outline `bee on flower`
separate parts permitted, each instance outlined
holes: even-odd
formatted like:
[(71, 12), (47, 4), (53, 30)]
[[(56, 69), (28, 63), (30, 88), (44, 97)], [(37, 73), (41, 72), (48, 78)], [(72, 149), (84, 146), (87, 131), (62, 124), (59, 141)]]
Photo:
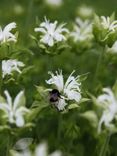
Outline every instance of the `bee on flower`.
[(24, 67), (25, 66), (23, 62), (19, 61), (18, 62), (15, 58), (14, 60), (12, 59), (8, 60), (3, 60), (2, 63), (2, 75), (3, 79), (6, 75), (12, 75), (12, 72), (17, 71), (19, 73), (21, 73), (20, 67)]
[(16, 28), (16, 23), (14, 22), (11, 23), (5, 26), (5, 27), (3, 30), (0, 26), (0, 42), (1, 44), (10, 42), (13, 41), (11, 42), (16, 42), (17, 41), (16, 36), (12, 33), (11, 32), (12, 29)]
[(99, 122), (98, 128), (98, 132), (101, 132), (102, 125), (104, 122), (105, 127), (110, 128), (110, 129), (114, 127), (114, 125), (112, 123), (115, 118), (116, 118), (117, 112), (117, 99), (114, 94), (112, 90), (109, 88), (104, 88), (103, 91), (104, 93), (97, 98), (97, 103), (103, 107), (103, 112)]
[(65, 83), (64, 79), (61, 69), (60, 71), (56, 71), (56, 73), (54, 74), (51, 72), (48, 73), (52, 76), (51, 77), (49, 80), (46, 80), (46, 83), (54, 86), (54, 89), (50, 89), (50, 102), (53, 103), (56, 108), (60, 111), (64, 110), (66, 106), (67, 104), (68, 106), (68, 101), (73, 100), (77, 102), (78, 103), (81, 99), (81, 90), (80, 88), (81, 84), (80, 80), (80, 76), (74, 77), (73, 75), (74, 71), (72, 72), (66, 81)]
[(65, 35), (64, 34), (64, 33), (68, 33), (69, 32), (68, 29), (64, 28), (65, 24), (62, 24), (58, 26), (57, 25), (58, 22), (56, 21), (53, 23), (52, 23), (48, 20), (45, 18), (45, 21), (41, 23), (39, 27), (34, 29), (35, 32), (39, 32), (43, 34), (39, 37), (41, 38), (40, 41), (40, 42), (49, 46), (50, 47), (55, 46), (53, 45), (59, 42), (65, 41), (66, 39)]
[(18, 127), (23, 127), (25, 123), (24, 116), (25, 114), (29, 112), (29, 111), (25, 106), (24, 107), (25, 103), (24, 91), (20, 91), (14, 100), (14, 102), (13, 102), (11, 97), (8, 91), (6, 90), (5, 89), (4, 93), (6, 97), (6, 98), (7, 99), (2, 102), (0, 102), (0, 111), (1, 109), (4, 113), (3, 117), (7, 119), (10, 124), (14, 124)]

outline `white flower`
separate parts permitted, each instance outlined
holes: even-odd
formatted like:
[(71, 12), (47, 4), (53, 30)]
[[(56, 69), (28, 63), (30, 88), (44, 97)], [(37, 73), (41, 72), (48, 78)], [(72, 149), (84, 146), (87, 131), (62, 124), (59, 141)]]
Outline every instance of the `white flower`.
[(62, 5), (63, 1), (64, 0), (45, 0), (46, 4), (51, 6), (55, 6), (58, 7)]
[(49, 155), (48, 153), (47, 144), (46, 143), (42, 143), (38, 145), (35, 150), (34, 154), (29, 150), (24, 150), (23, 152), (19, 153), (15, 151), (12, 151), (12, 155), (15, 156), (61, 156), (62, 155), (60, 151), (56, 151), (53, 153)]
[(110, 53), (114, 53), (112, 54), (117, 53), (117, 41), (115, 41), (115, 42), (111, 48), (108, 48), (107, 46), (107, 52)]
[(79, 18), (76, 19), (76, 24), (74, 26), (74, 30), (75, 31), (71, 32), (71, 35), (76, 43), (76, 41), (82, 41), (80, 42), (90, 40), (92, 39), (92, 22), (91, 24), (89, 20), (86, 20), (84, 21)]
[(16, 24), (17, 23), (13, 22), (11, 23), (6, 26), (5, 27), (2, 31), (2, 29), (0, 26), (0, 43), (2, 44), (3, 43), (12, 41), (15, 42), (17, 41), (16, 36), (10, 32), (12, 29), (16, 28)]
[(13, 70), (14, 71), (18, 71), (17, 72), (21, 73), (21, 70), (18, 68), (23, 67), (24, 67), (24, 64), (22, 62), (15, 60), (9, 59), (11, 60), (3, 60), (2, 62), (2, 66), (3, 78), (7, 75), (12, 75)]
[(68, 29), (64, 28), (63, 28), (65, 24), (62, 24), (57, 27), (57, 23), (59, 22), (55, 21), (54, 23), (50, 23), (49, 20), (48, 21), (45, 17), (45, 22), (41, 23), (40, 26), (40, 27), (34, 29), (35, 32), (41, 32), (43, 35), (41, 37), (40, 43), (41, 42), (48, 45), (48, 46), (52, 46), (57, 42), (63, 41), (67, 39), (66, 38), (62, 33), (66, 32), (67, 33), (68, 33)]
[(76, 77), (76, 79), (73, 75), (74, 71), (72, 72), (65, 83), (64, 84), (63, 74), (62, 76), (62, 71), (58, 72), (56, 70), (56, 74), (55, 76), (52, 72), (48, 73), (50, 74), (52, 78), (51, 78), (48, 80), (46, 80), (47, 85), (48, 84), (53, 84), (60, 93), (60, 97), (61, 96), (59, 101), (56, 105), (55, 103), (56, 107), (60, 110), (64, 110), (65, 106), (67, 105), (66, 100), (76, 100), (74, 101), (79, 102), (81, 98), (81, 96), (80, 87), (81, 83), (77, 81), (79, 81), (79, 76)]
[(28, 149), (31, 144), (32, 144), (33, 140), (33, 138), (21, 138), (21, 139), (17, 141), (13, 147), (13, 149), (18, 150), (23, 150), (21, 151)]
[(115, 31), (115, 30), (117, 27), (117, 20), (116, 20), (112, 22), (110, 18), (110, 17), (101, 16), (101, 21), (102, 19), (101, 25), (102, 25), (104, 29), (108, 29), (110, 31)]
[(39, 144), (36, 148), (35, 152), (35, 156), (61, 156), (62, 155), (60, 151), (56, 151), (53, 153), (49, 155), (47, 153), (48, 150), (47, 145), (46, 143), (43, 143)]
[(100, 95), (97, 99), (97, 102), (101, 105), (103, 106), (104, 110), (101, 118), (99, 122), (98, 129), (99, 133), (101, 131), (101, 127), (103, 123), (104, 123), (106, 127), (110, 127), (111, 125), (112, 120), (114, 119), (117, 114), (117, 100), (111, 89), (107, 88), (105, 88), (103, 89), (104, 93), (105, 94)]
[(6, 97), (6, 102), (4, 102), (0, 103), (0, 109), (4, 111), (5, 113), (5, 117), (8, 118), (9, 123), (14, 124), (12, 123), (16, 124), (17, 127), (21, 127), (24, 126), (25, 121), (24, 120), (24, 114), (28, 112), (28, 109), (22, 105), (24, 105), (25, 104), (20, 102), (22, 102), (21, 99), (24, 98), (24, 92), (22, 91), (20, 91), (14, 100), (14, 102), (12, 102), (12, 99), (8, 91), (4, 91), (4, 93)]
[(79, 7), (78, 8), (77, 12), (79, 16), (84, 18), (88, 18), (92, 17), (94, 13), (94, 9), (92, 7), (83, 5)]

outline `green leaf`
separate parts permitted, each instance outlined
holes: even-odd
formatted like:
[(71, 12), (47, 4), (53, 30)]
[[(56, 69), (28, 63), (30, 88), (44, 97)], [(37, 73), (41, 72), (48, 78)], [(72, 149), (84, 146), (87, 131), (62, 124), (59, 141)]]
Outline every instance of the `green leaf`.
[(93, 102), (93, 104), (96, 106), (100, 106), (97, 104), (97, 100), (95, 96), (90, 93), (87, 93)]
[(79, 76), (80, 81), (85, 81), (90, 73), (88, 73), (90, 72), (83, 74)]
[(4, 99), (5, 98), (0, 95), (0, 103), (6, 103), (6, 100)]
[(34, 68), (33, 64), (32, 66), (28, 66), (28, 67), (23, 69), (21, 74), (25, 74), (31, 70), (35, 69)]
[(113, 12), (110, 17), (111, 22), (113, 22), (115, 19), (115, 12)]
[(18, 38), (19, 34), (18, 30), (15, 34), (16, 40)]
[(1, 127), (0, 125), (0, 132), (7, 130), (10, 130), (10, 127), (6, 125), (2, 125)]
[(91, 100), (87, 98), (82, 98), (79, 103), (79, 104), (82, 103), (89, 101)]
[(84, 118), (90, 122), (90, 123), (93, 127), (97, 127), (98, 123), (98, 118), (95, 112), (91, 110), (90, 111), (86, 111), (86, 112), (80, 114), (80, 116)]
[(117, 79), (112, 89), (116, 98), (117, 98)]
[(21, 95), (20, 92), (16, 97), (14, 101), (15, 102), (17, 103), (17, 106), (25, 106), (26, 100), (24, 93), (24, 91)]
[(43, 49), (47, 49), (47, 47), (43, 44), (39, 43), (38, 46), (39, 44), (39, 48)]
[(28, 114), (27, 119), (28, 122), (34, 120), (36, 120), (39, 115), (41, 111), (42, 110), (46, 108), (47, 106), (48, 108), (48, 104), (47, 103), (43, 103), (36, 101), (32, 104), (32, 109), (31, 110)]
[(44, 99), (48, 97), (48, 93), (44, 87), (40, 86), (36, 86), (36, 88), (38, 92), (40, 97)]
[(73, 122), (74, 123), (69, 123), (69, 127), (68, 125), (65, 135), (65, 136), (73, 139), (78, 138), (78, 137), (80, 134), (80, 128)]
[(29, 33), (29, 37), (34, 40), (37, 41), (36, 37), (30, 34)]
[(74, 109), (79, 107), (78, 104), (74, 103), (72, 105), (71, 103), (68, 107), (69, 111), (71, 109)]

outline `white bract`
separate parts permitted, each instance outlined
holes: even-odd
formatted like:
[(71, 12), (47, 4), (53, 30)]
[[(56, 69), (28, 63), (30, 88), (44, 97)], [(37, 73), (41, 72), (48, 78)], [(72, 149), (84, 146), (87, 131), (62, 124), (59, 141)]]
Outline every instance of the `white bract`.
[(13, 151), (12, 150), (12, 155), (15, 156), (61, 156), (62, 155), (60, 151), (56, 151), (49, 155), (48, 153), (47, 144), (46, 143), (43, 143), (39, 144), (36, 148), (34, 153), (32, 152), (28, 149), (27, 149), (20, 153)]
[(62, 5), (63, 1), (64, 0), (45, 0), (46, 4), (51, 5), (49, 6), (54, 6), (58, 7)]
[(0, 41), (1, 45), (2, 43), (6, 43), (11, 41), (16, 42), (17, 40), (15, 35), (10, 32), (12, 29), (16, 28), (16, 24), (17, 23), (13, 22), (11, 23), (6, 26), (5, 27), (2, 31), (2, 29), (0, 26)]
[(117, 41), (116, 41), (111, 48), (107, 48), (107, 52), (112, 53), (117, 53)]
[(79, 18), (76, 19), (76, 24), (74, 26), (74, 30), (75, 31), (71, 32), (71, 36), (72, 36), (75, 42), (79, 41), (83, 42), (81, 41), (86, 41), (92, 39), (92, 23), (88, 20), (86, 20), (84, 21)]
[(25, 122), (24, 119), (24, 115), (28, 112), (30, 111), (24, 106), (24, 101), (22, 100), (24, 97), (24, 91), (20, 91), (14, 100), (14, 102), (13, 102), (11, 97), (8, 91), (6, 91), (8, 90), (4, 91), (4, 93), (6, 97), (6, 102), (0, 102), (0, 109), (4, 111), (5, 113), (4, 117), (8, 119), (9, 123), (14, 124), (16, 124), (17, 127), (21, 127), (24, 126)]
[(20, 67), (24, 67), (24, 64), (20, 61), (9, 59), (11, 60), (3, 60), (2, 62), (2, 66), (3, 78), (7, 75), (12, 75), (13, 70), (14, 71), (18, 71), (16, 72), (21, 73)]
[(81, 99), (81, 92), (80, 87), (81, 83), (79, 81), (80, 76), (77, 76), (76, 79), (73, 75), (74, 71), (72, 72), (66, 81), (65, 83), (64, 81), (64, 77), (63, 79), (62, 71), (58, 72), (56, 70), (56, 74), (55, 76), (52, 72), (48, 73), (52, 76), (51, 77), (49, 80), (46, 80), (47, 85), (48, 84), (54, 85), (59, 92), (60, 92), (60, 96), (61, 96), (58, 102), (57, 104), (56, 102), (56, 107), (60, 110), (64, 110), (66, 105), (67, 105), (66, 101), (69, 100), (76, 100), (74, 101), (79, 102)]
[(62, 34), (64, 33), (68, 33), (68, 29), (64, 28), (64, 25), (66, 24), (62, 24), (57, 27), (57, 23), (59, 22), (55, 21), (54, 23), (50, 23), (49, 20), (48, 21), (45, 17), (45, 22), (42, 22), (40, 25), (40, 27), (34, 29), (35, 32), (40, 32), (42, 33), (40, 41), (41, 42), (48, 45), (48, 46), (52, 47), (55, 43), (66, 40), (66, 37)]
[(103, 89), (104, 93), (105, 94), (100, 95), (97, 99), (97, 101), (99, 104), (103, 106), (104, 110), (101, 118), (99, 122), (98, 129), (99, 133), (101, 131), (101, 127), (104, 122), (104, 125), (109, 128), (110, 127), (113, 125), (111, 124), (112, 120), (116, 117), (117, 113), (117, 100), (114, 94), (111, 89), (107, 88), (105, 88)]
[(101, 25), (102, 25), (104, 29), (106, 29), (110, 31), (115, 31), (115, 30), (117, 27), (117, 20), (113, 21), (111, 21), (110, 17), (101, 16)]
[(21, 127), (24, 126), (25, 122), (24, 119), (24, 115), (28, 112), (30, 111), (24, 106), (23, 107), (24, 103), (22, 100), (24, 97), (24, 91), (20, 91), (14, 100), (14, 102), (13, 102), (11, 97), (8, 91), (6, 91), (8, 90), (4, 91), (4, 93), (6, 97), (6, 101), (4, 102), (0, 102), (0, 109), (4, 111), (5, 114), (4, 117), (7, 118), (10, 124), (16, 124), (17, 127)]
[(56, 151), (53, 153), (49, 155), (47, 153), (47, 144), (45, 143), (41, 143), (43, 144), (38, 145), (35, 151), (35, 156), (61, 156), (61, 152), (60, 151)]

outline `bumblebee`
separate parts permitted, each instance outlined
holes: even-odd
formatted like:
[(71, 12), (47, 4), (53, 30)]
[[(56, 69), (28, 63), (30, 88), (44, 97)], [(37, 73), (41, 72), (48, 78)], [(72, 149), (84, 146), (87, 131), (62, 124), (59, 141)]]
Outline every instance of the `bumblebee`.
[(60, 97), (60, 94), (58, 90), (57, 89), (53, 89), (53, 90), (49, 92), (50, 96), (49, 101), (53, 103), (58, 102)]

